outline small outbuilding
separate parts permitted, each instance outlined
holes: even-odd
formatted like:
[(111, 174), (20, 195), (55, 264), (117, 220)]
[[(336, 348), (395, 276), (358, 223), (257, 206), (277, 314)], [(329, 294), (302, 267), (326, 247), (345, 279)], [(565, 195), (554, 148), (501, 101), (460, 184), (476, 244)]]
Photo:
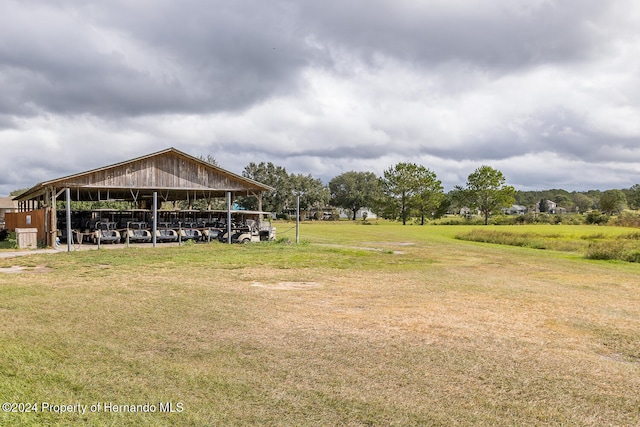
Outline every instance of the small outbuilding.
[(231, 227), (231, 207), (235, 198), (242, 196), (255, 196), (258, 200), (258, 210), (261, 210), (261, 192), (273, 190), (269, 186), (233, 173), (173, 148), (161, 151), (111, 165), (40, 183), (14, 198), (18, 205), (18, 213), (7, 215), (7, 228), (26, 227), (38, 227), (38, 240), (50, 246), (54, 245), (58, 234), (59, 214), (57, 207), (59, 201), (64, 201), (68, 211), (72, 202), (121, 201), (130, 202), (139, 209), (148, 210), (152, 218), (157, 219), (157, 213), (163, 203), (181, 201), (191, 202), (205, 199), (209, 204), (215, 199), (226, 198), (229, 221), (225, 222)]

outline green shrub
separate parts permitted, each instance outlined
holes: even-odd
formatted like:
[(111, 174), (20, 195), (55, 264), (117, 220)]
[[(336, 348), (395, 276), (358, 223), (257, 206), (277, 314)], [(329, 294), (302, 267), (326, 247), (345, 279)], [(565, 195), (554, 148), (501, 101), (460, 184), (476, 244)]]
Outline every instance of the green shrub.
[(585, 221), (587, 224), (604, 225), (609, 221), (609, 216), (605, 214), (598, 211), (591, 211), (587, 213), (585, 217)]
[(465, 216), (465, 220), (464, 224), (467, 225), (484, 225), (484, 218), (483, 218), (476, 216)]
[(579, 214), (567, 214), (562, 216), (562, 224), (569, 225), (581, 225), (585, 223), (585, 219), (583, 215)]
[(514, 222), (514, 223), (519, 225), (526, 224), (527, 222), (527, 215), (519, 215), (515, 217)]
[(630, 262), (640, 262), (640, 250), (631, 250), (633, 251), (626, 252), (624, 255), (624, 260)]
[(595, 242), (590, 243), (587, 249), (585, 256), (587, 259), (600, 260), (618, 260), (622, 259), (624, 252), (624, 242), (608, 240), (607, 241)]
[(640, 228), (640, 213), (632, 211), (624, 211), (618, 216), (612, 219), (610, 222), (613, 225), (627, 227), (633, 227)]
[(490, 218), (490, 223), (494, 225), (514, 225), (518, 222), (516, 222), (517, 216), (511, 215), (497, 215)]
[(447, 225), (459, 225), (466, 224), (468, 220), (464, 217), (458, 216), (454, 216), (456, 217), (448, 217), (441, 220), (440, 224)]
[(6, 239), (2, 241), (0, 241), (0, 249), (18, 249), (17, 240), (15, 232), (9, 232)]
[(538, 214), (535, 220), (536, 223), (548, 224), (551, 223), (550, 217), (551, 216), (545, 213), (541, 213), (539, 214)]
[(480, 218), (471, 216), (448, 216), (450, 217), (445, 217), (435, 222), (436, 224), (441, 225), (484, 225), (484, 220)]

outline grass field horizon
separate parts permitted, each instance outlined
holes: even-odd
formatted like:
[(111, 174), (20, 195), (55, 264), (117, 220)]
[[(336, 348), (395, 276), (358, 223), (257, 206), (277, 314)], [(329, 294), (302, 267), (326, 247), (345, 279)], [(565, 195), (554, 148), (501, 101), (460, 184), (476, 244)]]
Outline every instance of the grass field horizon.
[[(301, 244), (190, 245), (152, 249), (127, 248), (0, 259), (0, 269), (24, 267), (22, 274), (0, 273), (0, 401), (40, 405), (38, 413), (0, 412), (1, 425), (364, 425), (640, 425), (640, 263), (588, 260), (579, 252), (534, 249), (458, 240), (455, 236), (482, 226), (426, 226), (340, 221), (301, 224)], [(633, 230), (614, 227), (556, 226), (498, 226), (502, 229), (579, 239), (583, 235), (622, 235)], [(86, 414), (41, 411), (43, 405), (87, 405)], [(106, 411), (103, 405), (155, 405), (155, 411), (140, 412)], [(280, 223), (279, 235), (295, 240), (292, 224)], [(102, 408), (90, 413), (91, 404)]]

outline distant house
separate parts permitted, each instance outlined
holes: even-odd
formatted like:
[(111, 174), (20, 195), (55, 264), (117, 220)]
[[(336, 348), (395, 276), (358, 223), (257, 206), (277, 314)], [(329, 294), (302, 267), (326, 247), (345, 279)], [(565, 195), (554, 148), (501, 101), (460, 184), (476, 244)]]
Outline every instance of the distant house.
[[(470, 208), (468, 207), (462, 207), (459, 212), (460, 215), (464, 216), (468, 216), (472, 214), (472, 212)], [(476, 213), (477, 215), (477, 212)]]
[[(557, 204), (556, 202), (547, 199), (546, 202), (547, 207), (545, 212), (551, 214), (556, 214), (558, 209)], [(541, 212), (540, 207), (540, 203), (537, 204), (538, 212)]]
[[(377, 215), (367, 208), (360, 208), (356, 213), (356, 219), (361, 219), (365, 217), (368, 219), (377, 219)], [(353, 211), (346, 209), (340, 209), (340, 218), (345, 219), (353, 219)]]
[(513, 204), (511, 207), (504, 209), (504, 213), (510, 215), (523, 215), (527, 212), (527, 208), (525, 206), (517, 205)]
[(0, 222), (4, 223), (5, 217), (5, 213), (18, 212), (18, 203), (11, 198), (13, 197), (2, 197), (0, 200)]

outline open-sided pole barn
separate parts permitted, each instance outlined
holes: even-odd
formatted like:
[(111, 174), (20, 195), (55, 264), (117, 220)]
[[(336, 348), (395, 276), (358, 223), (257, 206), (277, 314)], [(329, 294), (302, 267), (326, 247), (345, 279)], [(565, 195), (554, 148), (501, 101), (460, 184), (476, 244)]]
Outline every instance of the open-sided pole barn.
[[(132, 202), (140, 208), (153, 209), (154, 224), (157, 219), (157, 210), (163, 202), (206, 200), (210, 204), (215, 198), (226, 198), (229, 213), (233, 199), (239, 196), (254, 196), (258, 198), (259, 210), (261, 210), (261, 193), (273, 189), (268, 186), (228, 171), (173, 148), (165, 150), (119, 163), (40, 183), (18, 196), (19, 213), (38, 211), (44, 212), (44, 218), (39, 235), (50, 247), (55, 244), (58, 220), (56, 207), (58, 200), (66, 200), (68, 217), (70, 203), (74, 201), (123, 201)], [(67, 217), (66, 225), (70, 229), (70, 221)]]

